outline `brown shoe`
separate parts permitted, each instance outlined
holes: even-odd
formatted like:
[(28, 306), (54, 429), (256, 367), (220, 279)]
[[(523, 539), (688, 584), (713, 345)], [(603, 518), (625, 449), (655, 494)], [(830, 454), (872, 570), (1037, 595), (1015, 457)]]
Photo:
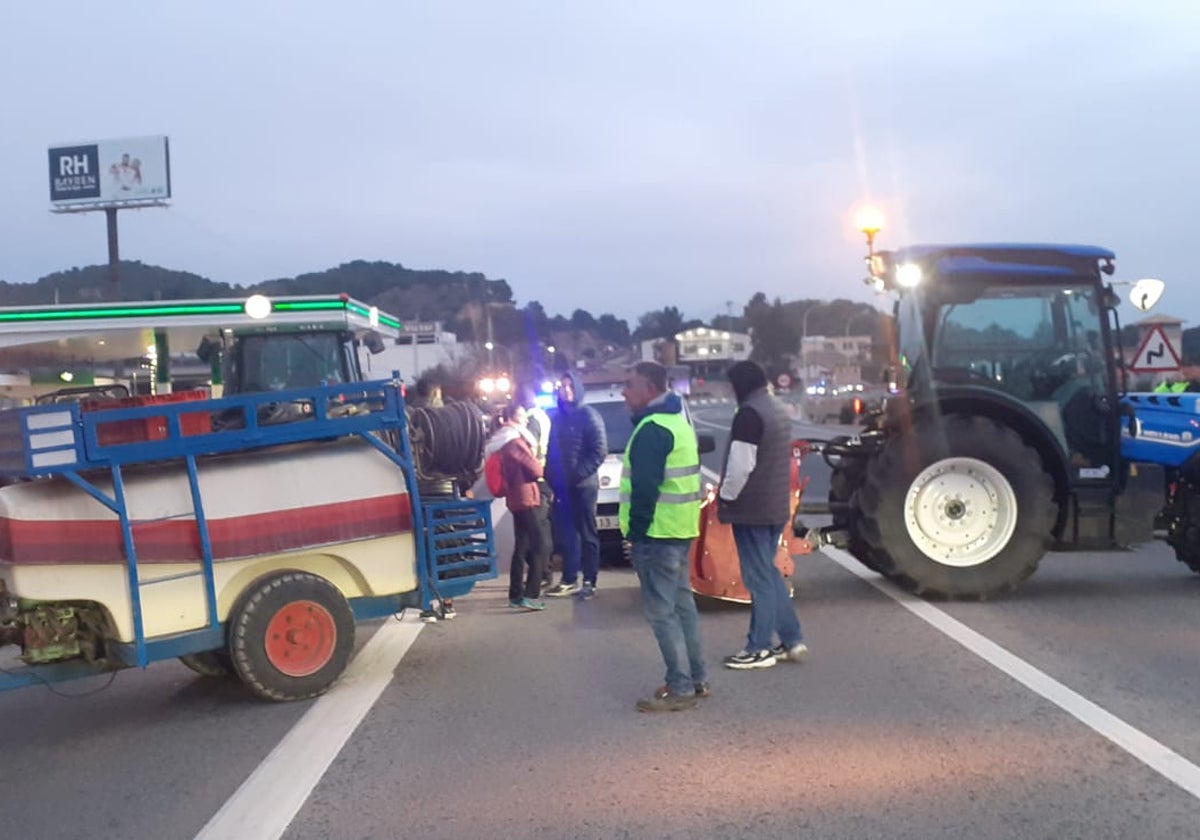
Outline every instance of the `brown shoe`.
[(696, 695), (679, 695), (669, 692), (662, 696), (657, 690), (652, 698), (639, 699), (636, 704), (637, 711), (646, 712), (675, 711), (687, 710), (696, 707), (698, 701)]

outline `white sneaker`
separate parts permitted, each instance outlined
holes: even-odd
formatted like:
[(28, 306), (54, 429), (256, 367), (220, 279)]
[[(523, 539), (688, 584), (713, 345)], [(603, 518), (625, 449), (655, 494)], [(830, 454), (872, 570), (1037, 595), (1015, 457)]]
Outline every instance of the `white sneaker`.
[(571, 583), (560, 583), (545, 591), (543, 594), (550, 597), (565, 597), (580, 592), (582, 588), (580, 582), (576, 581)]
[(746, 669), (756, 669), (772, 667), (776, 664), (778, 658), (775, 650), (749, 651), (744, 649), (733, 655), (725, 657), (722, 663), (728, 668), (741, 670)]
[(801, 641), (790, 647), (785, 648), (783, 644), (776, 646), (773, 650), (777, 660), (782, 661), (801, 662), (806, 658), (808, 651), (807, 645)]

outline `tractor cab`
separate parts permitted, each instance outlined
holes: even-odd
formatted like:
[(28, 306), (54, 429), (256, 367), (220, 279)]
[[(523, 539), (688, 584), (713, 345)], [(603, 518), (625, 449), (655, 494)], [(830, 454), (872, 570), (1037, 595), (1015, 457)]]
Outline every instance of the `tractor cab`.
[(355, 382), (363, 379), (353, 334), (345, 330), (322, 329), (318, 330), (262, 330), (237, 332), (223, 357), (226, 394), (252, 393)]
[(917, 410), (939, 403), (944, 410), (999, 414), (1031, 440), (1047, 462), (1064, 464), (1060, 481), (1111, 482), (1119, 462), (1119, 427), (1116, 414), (1120, 356), (1113, 293), (1102, 277), (1112, 266), (1113, 253), (1096, 247), (996, 246), (919, 247), (878, 255), (885, 281), (900, 293), (896, 308), (899, 362), (906, 375), (908, 396)]

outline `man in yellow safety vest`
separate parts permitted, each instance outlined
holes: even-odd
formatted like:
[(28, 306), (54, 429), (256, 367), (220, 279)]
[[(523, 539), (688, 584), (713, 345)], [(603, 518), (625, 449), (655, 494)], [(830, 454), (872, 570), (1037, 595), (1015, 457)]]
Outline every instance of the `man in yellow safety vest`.
[[(697, 609), (690, 586), (689, 557), (691, 543), (698, 533), (701, 492), (700, 462), (696, 435), (683, 412), (680, 396), (667, 391), (667, 370), (655, 362), (640, 362), (627, 375), (623, 396), (636, 424), (626, 448), (620, 488), (619, 522), (622, 533), (632, 546), (631, 557), (641, 588), (644, 613), (657, 640), (666, 668), (666, 683), (650, 697), (637, 701), (637, 708), (643, 712), (676, 711), (695, 707), (698, 698), (710, 695), (699, 634)], [(680, 659), (680, 646), (686, 650), (686, 663)]]

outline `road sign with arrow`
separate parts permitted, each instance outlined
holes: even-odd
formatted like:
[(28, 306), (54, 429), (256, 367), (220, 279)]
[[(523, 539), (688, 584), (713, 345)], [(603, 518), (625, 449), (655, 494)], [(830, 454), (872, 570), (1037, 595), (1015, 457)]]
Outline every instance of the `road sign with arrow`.
[(1164, 372), (1178, 370), (1181, 366), (1179, 354), (1163, 331), (1161, 326), (1155, 325), (1149, 329), (1143, 339), (1128, 368), (1132, 372), (1141, 373)]

